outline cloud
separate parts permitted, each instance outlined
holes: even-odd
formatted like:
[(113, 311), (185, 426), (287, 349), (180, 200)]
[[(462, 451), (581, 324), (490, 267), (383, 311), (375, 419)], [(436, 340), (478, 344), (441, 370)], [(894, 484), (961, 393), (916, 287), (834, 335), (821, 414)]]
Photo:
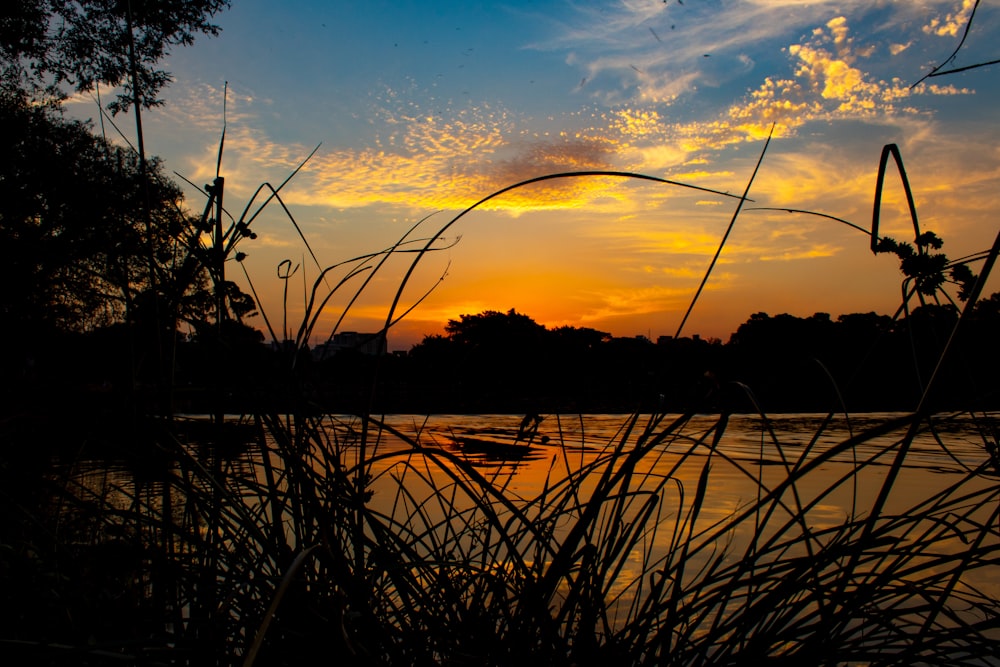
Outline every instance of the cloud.
[(729, 3), (723, 8), (713, 3), (668, 4), (643, 0), (630, 0), (617, 3), (576, 6), (577, 11), (564, 22), (562, 31), (533, 46), (540, 49), (567, 49), (573, 52), (572, 62), (584, 68), (591, 94), (607, 103), (627, 101), (634, 92), (644, 101), (668, 103), (705, 85), (717, 86), (756, 67), (757, 53), (767, 56), (767, 45), (801, 32), (802, 27), (819, 24), (834, 6), (846, 14), (853, 9), (867, 9), (869, 4), (858, 0), (834, 3), (827, 1), (802, 2), (794, 1), (757, 0)]
[(695, 122), (677, 130), (686, 137), (685, 147), (691, 151), (707, 148), (719, 149), (727, 145), (765, 138), (773, 123), (775, 137), (791, 137), (805, 124), (818, 120), (887, 119), (900, 115), (918, 113), (913, 107), (900, 105), (902, 101), (920, 95), (949, 95), (972, 94), (968, 88), (922, 84), (913, 89), (900, 79), (883, 80), (870, 75), (859, 64), (873, 52), (871, 46), (856, 50), (846, 19), (838, 17), (827, 22), (825, 26), (814, 30), (807, 40), (789, 46), (786, 51), (792, 60), (793, 69), (790, 76), (769, 76), (743, 99), (730, 106), (724, 117), (708, 122)]
[(941, 36), (956, 37), (960, 31), (964, 30), (973, 9), (977, 0), (962, 0), (962, 6), (955, 12), (950, 12), (943, 17), (935, 17), (928, 23), (922, 27), (923, 33)]
[[(805, 30), (806, 37), (785, 47), (793, 69), (787, 73), (771, 70), (743, 102), (733, 102), (725, 117), (706, 122), (673, 120), (674, 131), (660, 132), (658, 136), (684, 141), (684, 150), (719, 147), (766, 137), (772, 123), (777, 137), (793, 136), (798, 128), (813, 120), (837, 120), (913, 113), (916, 105), (901, 105), (900, 100), (922, 95), (965, 94), (968, 90), (921, 85), (912, 91), (902, 79), (874, 74), (884, 62), (863, 63), (881, 50), (897, 56), (912, 46), (912, 42), (886, 41), (885, 34), (899, 35), (912, 21), (919, 21), (944, 0), (900, 4), (872, 19), (872, 4), (861, 0), (847, 2), (775, 0), (744, 0), (722, 8), (704, 3), (674, 4), (635, 1), (582, 7), (562, 33), (555, 36), (548, 48), (568, 48), (573, 50), (573, 61), (585, 70), (589, 95), (607, 105), (630, 108), (643, 107), (643, 113), (667, 117), (663, 109), (675, 107), (707, 86), (715, 86), (759, 68), (774, 55), (773, 44)], [(938, 31), (966, 20), (973, 0), (965, 0), (961, 10), (931, 22)], [(849, 16), (857, 16), (867, 31), (862, 39), (853, 33)], [(626, 125), (622, 134), (631, 133), (633, 128)]]
[[(874, 110), (876, 98), (883, 88), (878, 82), (868, 81), (861, 70), (852, 66), (845, 60), (832, 57), (828, 52), (808, 46), (792, 45), (789, 49), (789, 53), (800, 61), (795, 75), (807, 81), (811, 86), (825, 100), (836, 100), (842, 103), (841, 109), (848, 112), (863, 109)], [(897, 86), (896, 95), (905, 96), (905, 88)]]
[(843, 248), (825, 243), (819, 243), (814, 246), (802, 249), (788, 250), (778, 253), (774, 253), (772, 248), (764, 249), (759, 256), (759, 261), (793, 261), (829, 257), (833, 257), (843, 250)]
[[(460, 210), (497, 190), (542, 175), (578, 171), (672, 168), (689, 160), (689, 152), (670, 143), (671, 126), (655, 111), (631, 106), (599, 116), (589, 127), (549, 132), (524, 130), (533, 123), (498, 106), (470, 106), (434, 113), (412, 100), (401, 102), (390, 90), (371, 111), (373, 139), (357, 148), (346, 146), (322, 147), (281, 195), (287, 203), (345, 210), (387, 205), (411, 211)], [(277, 141), (258, 128), (252, 113), (236, 105), (239, 112), (229, 124), (224, 165), (229, 193), (247, 198), (262, 179), (277, 184), (300, 163), (312, 147)], [(514, 190), (484, 204), (483, 209), (502, 210), (515, 215), (531, 210), (581, 208), (619, 211), (632, 205), (620, 188), (623, 178), (559, 178)], [(213, 178), (218, 139), (213, 124), (204, 122), (204, 98), (192, 98), (180, 123), (192, 119), (188, 129), (203, 133), (202, 151), (187, 165), (185, 175), (196, 183)], [(246, 96), (243, 103), (252, 109), (253, 98)], [(565, 116), (559, 121), (579, 122)]]
[(663, 117), (655, 110), (626, 109), (617, 111), (612, 121), (612, 127), (623, 136), (634, 139), (658, 134), (663, 126)]
[[(755, 56), (741, 51), (722, 59), (731, 49), (749, 47), (762, 35), (771, 37), (829, 11), (829, 3), (811, 2), (793, 17), (780, 8), (802, 3), (756, 0), (720, 12), (683, 14), (707, 23), (686, 26), (685, 37), (660, 29), (668, 50), (649, 33), (650, 21), (666, 20), (657, 4), (637, 1), (589, 11), (595, 23), (590, 26), (610, 44), (609, 55), (599, 58), (578, 57), (595, 77), (618, 71), (632, 82), (618, 90), (624, 102), (593, 112), (563, 112), (539, 126), (539, 120), (497, 104), (459, 104), (435, 99), (429, 90), (386, 88), (372, 98), (365, 139), (322, 148), (284, 193), (288, 202), (345, 210), (384, 206), (413, 213), (461, 209), (498, 189), (532, 177), (564, 171), (619, 169), (655, 174), (714, 187), (732, 180), (733, 171), (712, 168), (719, 151), (766, 138), (773, 125), (775, 138), (795, 137), (808, 123), (858, 120), (892, 124), (920, 114), (913, 100), (921, 96), (971, 94), (970, 90), (952, 85), (923, 84), (912, 90), (901, 80), (879, 78), (869, 68), (874, 43), (860, 44), (845, 16), (826, 17), (803, 38), (784, 49), (784, 72), (770, 65), (770, 73), (713, 117), (703, 113), (693, 121), (677, 111), (676, 100), (716, 63), (732, 64), (746, 75), (759, 67)], [(227, 112), (229, 125), (224, 166), (233, 193), (247, 197), (262, 175), (278, 183), (313, 148), (273, 138), (257, 128), (270, 103), (247, 91), (230, 89)], [(559, 179), (510, 192), (484, 207), (517, 215), (530, 210), (581, 209), (622, 212), (643, 206), (617, 179)], [(196, 182), (213, 177), (221, 120), (221, 89), (203, 85), (167, 107), (175, 122), (201, 135), (202, 152), (187, 166)], [(704, 58), (697, 38), (710, 34), (720, 53)], [(583, 32), (563, 35), (563, 41), (583, 46)], [(634, 30), (650, 42), (635, 50)], [(900, 53), (906, 47), (886, 45), (890, 53)], [(663, 189), (642, 197), (664, 197)]]
[[(640, 315), (673, 311), (686, 305), (691, 297), (691, 288), (687, 283), (682, 286), (670, 287), (655, 285), (633, 288), (606, 289), (591, 295), (593, 305), (585, 312), (580, 314), (579, 321), (587, 324), (628, 315)], [(720, 273), (717, 287), (724, 284), (725, 277)]]
[(508, 159), (499, 160), (491, 171), (491, 175), (497, 185), (521, 181), (544, 174), (562, 171), (599, 170), (613, 168), (615, 161), (614, 157), (617, 144), (613, 140), (601, 137), (567, 134), (554, 140), (540, 141), (531, 141), (522, 146), (509, 146), (514, 154)]
[(709, 181), (709, 182), (724, 178), (731, 177), (735, 174), (731, 171), (711, 171), (702, 170), (698, 171), (679, 172), (674, 175), (676, 179), (689, 182)]
[(96, 111), (98, 94), (100, 95), (103, 106), (113, 100), (116, 95), (121, 92), (122, 89), (100, 84), (92, 90), (83, 92), (73, 90), (64, 101), (64, 106), (92, 106)]

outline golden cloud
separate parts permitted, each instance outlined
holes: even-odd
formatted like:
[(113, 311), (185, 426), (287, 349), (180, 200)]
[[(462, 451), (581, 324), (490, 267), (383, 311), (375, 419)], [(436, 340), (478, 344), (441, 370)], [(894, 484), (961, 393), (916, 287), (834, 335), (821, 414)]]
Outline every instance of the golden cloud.
[[(666, 172), (678, 179), (701, 182), (711, 187), (733, 174), (705, 169), (674, 171), (681, 167), (707, 164), (704, 151), (765, 139), (772, 130), (775, 138), (792, 136), (809, 121), (851, 119), (915, 113), (901, 101), (916, 95), (954, 95), (971, 93), (963, 87), (922, 84), (911, 91), (901, 80), (884, 81), (873, 77), (859, 64), (873, 49), (856, 47), (845, 17), (835, 17), (816, 29), (809, 38), (786, 49), (793, 65), (790, 75), (768, 77), (715, 120), (687, 122), (668, 121), (661, 107), (631, 104), (596, 115), (593, 127), (561, 132), (527, 134), (524, 121), (502, 108), (483, 106), (431, 111), (388, 90), (372, 114), (371, 127), (380, 129), (369, 147), (321, 149), (284, 194), (289, 203), (348, 209), (385, 205), (416, 211), (459, 210), (502, 187), (540, 175), (569, 171), (619, 169), (648, 173)], [(249, 93), (230, 91), (229, 114), (230, 125), (225, 168), (234, 193), (247, 196), (258, 180), (248, 181), (244, 175), (265, 173), (278, 182), (309, 152), (305, 147), (277, 144), (251, 127), (249, 108), (262, 102)], [(622, 187), (622, 179), (576, 178), (550, 181), (511, 191), (483, 207), (516, 215), (533, 210), (577, 209), (621, 211), (635, 197)], [(193, 170), (196, 183), (213, 176), (219, 116), (210, 100), (222, 91), (208, 88), (191, 94), (190, 115), (206, 135), (203, 152)], [(906, 46), (893, 45), (889, 52), (898, 53)]]
[(761, 261), (793, 261), (807, 259), (812, 259), (830, 257), (836, 256), (843, 248), (823, 243), (819, 243), (815, 245), (807, 248), (791, 249), (776, 253), (765, 252), (759, 255), (758, 259)]
[[(648, 224), (637, 223), (632, 225), (617, 225), (593, 231), (592, 233), (616, 245), (616, 249), (622, 250), (622, 256), (626, 258), (628, 253), (649, 253), (678, 256), (685, 255), (694, 255), (700, 259), (714, 253), (719, 243), (719, 235), (697, 228), (692, 228), (691, 224), (677, 225), (653, 227)], [(629, 258), (624, 261), (633, 261)]]
[(735, 174), (731, 171), (709, 172), (711, 171), (699, 170), (701, 171), (683, 172), (673, 175), (676, 179), (688, 182), (704, 181), (708, 179), (718, 179), (722, 177), (730, 177)]
[[(387, 131), (377, 136), (371, 148), (322, 150), (310, 161), (286, 196), (291, 203), (348, 209), (380, 204), (398, 205), (415, 210), (459, 210), (500, 189), (534, 177), (564, 172), (618, 169), (630, 147), (627, 134), (640, 135), (656, 131), (657, 115), (642, 111), (615, 117), (613, 128), (524, 136), (505, 111), (484, 107), (461, 110), (447, 119), (408, 108), (404, 113), (381, 112)], [(552, 180), (511, 191), (484, 205), (484, 209), (499, 209), (518, 214), (526, 210), (570, 208), (593, 203), (595, 198), (620, 199), (611, 185), (622, 179), (569, 178)], [(252, 170), (294, 169), (304, 152), (271, 142), (259, 132), (245, 128), (232, 128), (227, 172), (236, 176)], [(208, 159), (214, 146), (208, 145), (196, 178), (209, 178), (215, 161)], [(687, 157), (683, 152), (673, 152), (671, 162)]]
[(970, 95), (975, 93), (974, 90), (964, 87), (960, 88), (950, 84), (942, 86), (943, 85), (929, 84), (930, 85), (921, 84), (922, 88), (931, 94), (938, 95)]
[(976, 0), (963, 0), (962, 5), (957, 12), (947, 14), (944, 18), (938, 17), (933, 18), (930, 22), (922, 27), (923, 33), (943, 36), (954, 37), (958, 35), (959, 31), (963, 30), (976, 3)]
[[(842, 16), (832, 19), (826, 23), (826, 27), (830, 30), (834, 44), (836, 45), (843, 56), (849, 56), (850, 52), (850, 46), (853, 40), (849, 35), (846, 18)], [(822, 31), (820, 31), (819, 35), (822, 35)]]
[[(645, 287), (610, 289), (593, 294), (590, 301), (593, 305), (580, 315), (579, 319), (582, 323), (595, 322), (630, 315), (641, 315), (653, 313), (674, 311), (685, 306), (690, 300), (692, 292), (691, 285), (668, 287), (660, 285), (645, 286)], [(727, 284), (727, 277), (723, 272), (713, 276), (713, 289)]]
[(663, 120), (659, 113), (654, 110), (621, 109), (615, 113), (611, 127), (624, 136), (632, 138), (639, 138), (658, 134), (662, 131)]
[(767, 77), (761, 85), (738, 103), (731, 106), (724, 117), (714, 121), (693, 123), (675, 130), (681, 135), (683, 148), (691, 153), (706, 148), (719, 149), (728, 145), (765, 139), (773, 126), (774, 137), (792, 136), (802, 125), (815, 120), (836, 120), (916, 113), (915, 108), (897, 105), (901, 100), (920, 94), (943, 95), (971, 94), (968, 88), (922, 84), (911, 90), (907, 84), (898, 78), (886, 81), (873, 78), (855, 63), (875, 52), (872, 47), (855, 48), (845, 18), (837, 17), (827, 22), (826, 26), (815, 29), (807, 42), (788, 46), (788, 52), (795, 62), (793, 76), (788, 78)]

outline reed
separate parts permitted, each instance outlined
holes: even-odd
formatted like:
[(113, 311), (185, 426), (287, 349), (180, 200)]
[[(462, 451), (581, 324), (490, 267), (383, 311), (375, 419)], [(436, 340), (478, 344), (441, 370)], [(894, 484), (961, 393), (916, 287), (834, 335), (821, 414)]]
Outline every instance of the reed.
[[(634, 174), (586, 172), (548, 175), (493, 193), (429, 234), (421, 221), (390, 248), (326, 268), (316, 278), (295, 336), (269, 331), (278, 344), (291, 340), (283, 408), (217, 420), (207, 448), (187, 436), (176, 419), (150, 421), (143, 434), (166, 463), (151, 477), (95, 483), (75, 471), (48, 481), (58, 501), (55, 546), (80, 553), (99, 545), (120, 547), (128, 566), (118, 573), (136, 629), (74, 644), (19, 642), (16, 649), (48, 662), (70, 654), (95, 663), (116, 660), (141, 664), (298, 664), (329, 654), (345, 664), (630, 664), (990, 664), (1000, 631), (1000, 602), (994, 585), (1000, 538), (1000, 492), (996, 434), (984, 422), (982, 462), (913, 500), (901, 491), (914, 438), (931, 432), (945, 452), (949, 444), (940, 427), (950, 418), (935, 411), (936, 372), (922, 386), (924, 398), (913, 412), (831, 443), (826, 430), (841, 408), (833, 409), (804, 447), (781, 443), (761, 411), (761, 461), (748, 461), (727, 451), (730, 413), (723, 409), (706, 429), (692, 419), (717, 404), (721, 392), (736, 389), (752, 399), (752, 387), (714, 387), (681, 414), (628, 415), (615, 435), (584, 460), (574, 457), (560, 417), (549, 475), (539, 493), (523, 498), (511, 490), (509, 471), (487, 472), (426, 435), (420, 422), (405, 430), (370, 412), (348, 419), (327, 413), (295, 384), (297, 352), (307, 343), (332, 296), (351, 289), (344, 313), (391, 257), (406, 252), (413, 256), (385, 322), (386, 330), (419, 303), (400, 307), (403, 291), (422, 257), (441, 248), (445, 232), (473, 209), (503, 192), (541, 179), (607, 176), (661, 180)], [(721, 469), (752, 481), (758, 492), (723, 515), (707, 511)], [(983, 260), (957, 327), (962, 328), (1000, 252), (1000, 237), (992, 249), (956, 264)], [(937, 294), (942, 282), (924, 273), (904, 278), (904, 302)], [(229, 253), (254, 217), (246, 211), (223, 238)], [(851, 497), (850, 511), (832, 522), (827, 507), (837, 493)], [(939, 350), (938, 367), (947, 362), (951, 341)], [(872, 248), (878, 248), (877, 218), (870, 233)], [(779, 462), (765, 471), (765, 451)], [(406, 446), (383, 447), (388, 437)]]

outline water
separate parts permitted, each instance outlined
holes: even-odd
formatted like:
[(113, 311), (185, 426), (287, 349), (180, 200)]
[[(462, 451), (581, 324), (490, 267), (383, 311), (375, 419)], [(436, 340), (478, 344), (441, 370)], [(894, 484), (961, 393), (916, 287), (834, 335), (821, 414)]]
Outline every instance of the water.
[[(730, 418), (716, 447), (710, 443), (720, 418), (713, 415), (697, 416), (640, 460), (630, 489), (658, 486), (665, 516), (685, 517), (702, 477), (707, 484), (697, 526), (709, 535), (715, 526), (724, 526), (794, 476), (795, 485), (782, 491), (771, 525), (782, 525), (782, 518), (801, 511), (812, 531), (835, 527), (872, 514), (907, 428), (901, 427), (878, 437), (865, 438), (855, 447), (836, 450), (847, 438), (864, 433), (901, 415), (881, 413), (838, 418), (822, 428), (826, 415), (784, 414), (763, 419), (758, 415), (738, 415)], [(649, 417), (640, 417), (632, 434), (623, 433), (628, 416), (603, 414), (565, 417), (546, 415), (526, 447), (522, 438), (512, 453), (523, 419), (512, 415), (392, 415), (384, 421), (424, 447), (442, 451), (478, 470), (509, 497), (529, 503), (581, 468), (600, 459), (624, 439), (626, 452), (633, 447)], [(996, 475), (974, 475), (970, 472), (989, 460), (988, 443), (996, 440), (997, 415), (961, 416), (935, 419), (915, 436), (878, 514), (901, 514), (921, 510), (921, 503), (963, 480), (966, 490), (977, 491), (995, 484)], [(373, 496), (369, 504), (388, 514), (400, 512), (400, 484), (413, 494), (435, 494), (433, 486), (450, 484), (450, 479), (423, 457), (412, 457), (412, 445), (387, 435), (365, 453), (383, 455), (371, 467)], [(746, 516), (728, 531), (719, 528), (715, 539), (726, 541), (729, 549), (739, 552), (752, 538), (760, 539), (765, 530)], [(598, 474), (580, 484), (581, 493), (589, 493)], [(453, 500), (460, 508), (474, 501), (458, 496)], [(661, 431), (673, 419), (669, 417), (658, 426)], [(661, 485), (664, 476), (671, 477), (671, 484)], [(797, 474), (800, 468), (811, 468), (807, 474)], [(336, 423), (343, 430), (350, 421)]]
[[(907, 458), (909, 466), (949, 470), (979, 464), (984, 454), (982, 423), (992, 428), (995, 436), (1000, 423), (1000, 415), (990, 413), (973, 418), (966, 414), (935, 418), (932, 423), (936, 432), (944, 437), (947, 451), (926, 425), (917, 436)], [(513, 439), (523, 418), (515, 415), (392, 415), (386, 418), (386, 423), (408, 434), (417, 436), (423, 444), (449, 446), (456, 435), (486, 434)], [(628, 417), (617, 413), (569, 416), (546, 415), (539, 426), (539, 434), (549, 436), (548, 445), (562, 444), (570, 448), (601, 447), (618, 436)], [(765, 427), (765, 420), (758, 415), (735, 415), (730, 417), (725, 429), (724, 451), (735, 458), (781, 462), (781, 457)], [(816, 434), (827, 415), (801, 414), (770, 415), (766, 418), (779, 444), (788, 449), (806, 446)], [(904, 415), (897, 413), (865, 413), (857, 415), (835, 417), (821, 435), (820, 449)], [(718, 421), (718, 415), (697, 415), (689, 422), (683, 431), (689, 436), (695, 436), (713, 427)], [(857, 452), (862, 459), (876, 448), (901, 436), (900, 431), (864, 443)], [(648, 422), (648, 416), (641, 416), (636, 425), (640, 429)], [(840, 461), (853, 460), (849, 453), (836, 457)], [(666, 426), (675, 416), (668, 416), (661, 424)]]
[[(552, 470), (584, 465), (621, 439), (628, 415), (597, 414), (578, 416), (545, 416), (527, 450), (514, 456), (506, 449), (491, 451), (462, 446), (463, 438), (514, 443), (523, 417), (513, 415), (392, 415), (384, 421), (426, 447), (436, 447), (457, 454), (479, 468), (510, 474), (510, 489), (527, 498), (539, 491)], [(784, 414), (767, 417), (766, 422), (758, 415), (732, 415), (716, 452), (725, 459), (718, 465), (758, 470), (766, 480), (781, 476), (804, 455), (811, 461), (853, 435), (859, 435), (902, 415), (893, 413), (869, 413), (836, 418), (821, 431), (826, 415), (812, 414)], [(974, 417), (963, 415), (934, 418), (932, 428), (925, 424), (910, 446), (903, 462), (915, 495), (928, 490), (922, 478), (962, 474), (989, 459), (987, 443), (997, 438), (998, 416), (991, 414)], [(856, 447), (835, 454), (821, 468), (830, 475), (841, 474), (869, 460), (875, 477), (890, 463), (906, 428), (865, 440)], [(672, 451), (691, 450), (694, 458), (708, 456), (711, 449), (705, 435), (718, 424), (717, 415), (695, 416), (663, 449)], [(740, 473), (725, 481), (738, 484), (712, 496), (715, 501), (757, 493), (757, 482)], [(377, 452), (409, 451), (409, 445), (389, 436), (379, 443)], [(648, 415), (637, 420), (637, 432), (647, 425)], [(661, 467), (674, 460), (669, 457), (658, 462)], [(661, 423), (661, 428), (670, 423), (670, 416)]]
[[(628, 414), (542, 415), (536, 430), (524, 429), (521, 416), (500, 414), (446, 415), (389, 415), (383, 423), (407, 437), (401, 440), (387, 431), (370, 430), (365, 456), (379, 458), (371, 467), (377, 500), (397, 483), (386, 474), (412, 454), (414, 444), (448, 453), (504, 485), (506, 492), (522, 499), (531, 499), (553, 482), (594, 461), (624, 439), (626, 451), (631, 448), (650, 417), (641, 415), (630, 435), (623, 432)], [(754, 499), (783, 480), (797, 466), (822, 456), (852, 435), (861, 434), (902, 415), (888, 412), (836, 417), (821, 430), (826, 414), (779, 414), (762, 419), (759, 415), (733, 415), (726, 424), (723, 436), (713, 450), (711, 436), (719, 421), (718, 415), (697, 415), (647, 457), (647, 471), (672, 475), (691, 485), (711, 453), (712, 477), (705, 512), (721, 516)], [(988, 446), (996, 441), (1000, 416), (990, 413), (973, 417), (967, 414), (933, 418), (930, 426), (925, 423), (910, 445), (892, 499), (895, 506), (907, 506), (989, 460)], [(872, 500), (906, 430), (902, 427), (830, 456), (797, 486), (802, 493), (825, 490), (834, 480), (846, 475), (854, 477), (820, 507), (832, 517), (861, 512)], [(74, 478), (97, 493), (132, 482), (135, 465), (101, 460), (75, 462)], [(357, 417), (339, 416), (322, 421), (328, 437), (343, 445), (346, 464), (356, 464), (361, 425)], [(664, 429), (677, 416), (667, 416), (654, 432)], [(673, 469), (680, 457), (686, 462), (677, 470)], [(188, 417), (201, 423), (205, 417)]]
[[(849, 545), (875, 510), (882, 517), (899, 517), (901, 529), (889, 533), (891, 553), (860, 567), (862, 578), (902, 561), (895, 578), (911, 571), (917, 587), (900, 586), (885, 604), (914, 602), (910, 592), (929, 582), (941, 589), (953, 554), (966, 553), (976, 526), (987, 526), (986, 547), (996, 542), (997, 470), (991, 465), (990, 448), (996, 441), (998, 415), (936, 417), (915, 436), (892, 485), (885, 484), (906, 432), (905, 425), (877, 436), (860, 438), (856, 447), (842, 447), (846, 440), (899, 418), (896, 414), (869, 414), (840, 418), (824, 426), (825, 415), (803, 414), (732, 416), (718, 440), (719, 416), (699, 415), (650, 448), (612, 492), (594, 498), (594, 490), (607, 468), (620, 469), (624, 459), (612, 455), (619, 442), (624, 453), (634, 450), (650, 417), (642, 415), (628, 433), (626, 414), (573, 416), (544, 415), (540, 421), (512, 415), (390, 415), (383, 420), (388, 429), (369, 428), (366, 448), (359, 447), (363, 424), (353, 417), (328, 417), (321, 423), (326, 452), (336, 452), (347, 469), (362, 464), (370, 477), (368, 507), (386, 528), (379, 538), (368, 536), (373, 549), (392, 547), (383, 541), (386, 534), (400, 537), (414, 562), (446, 563), (456, 553), (473, 563), (480, 557), (494, 569), (513, 562), (547, 564), (578, 520), (594, 505), (599, 509), (591, 529), (592, 544), (605, 548), (626, 532), (645, 508), (655, 508), (620, 554), (611, 556), (615, 577), (601, 585), (612, 613), (626, 616), (656, 569), (683, 559), (684, 585), (690, 589), (693, 579), (707, 576), (705, 591), (734, 577), (736, 591), (756, 587), (760, 570), (739, 570), (751, 552), (757, 569), (797, 560), (812, 565), (812, 553), (845, 536)], [(184, 506), (184, 496), (165, 493), (155, 480), (139, 481), (128, 466), (95, 461), (79, 464), (74, 478), (94, 494), (126, 510), (141, 501), (154, 508), (168, 497), (176, 513)], [(956, 596), (975, 590), (1000, 599), (1000, 572), (978, 553), (954, 587)], [(264, 488), (257, 445), (230, 454), (223, 466)], [(829, 556), (813, 575), (818, 587), (835, 583), (846, 558)], [(268, 518), (261, 497), (247, 492), (248, 516)], [(956, 613), (973, 624), (975, 611), (959, 602)], [(496, 500), (485, 490), (499, 488), (510, 506)], [(587, 477), (563, 484), (589, 466), (595, 467)], [(675, 417), (667, 417), (652, 432), (662, 434)], [(222, 540), (235, 543), (246, 536), (238, 530)], [(317, 457), (314, 465), (321, 476), (328, 470)], [(480, 506), (487, 495), (495, 500), (487, 511)], [(701, 489), (705, 491), (696, 516), (693, 510)], [(288, 533), (293, 553), (310, 544), (295, 544)], [(552, 602), (557, 606), (568, 578)], [(510, 547), (495, 548), (507, 536)], [(961, 482), (960, 494), (948, 491)], [(192, 444), (194, 455), (206, 455)]]

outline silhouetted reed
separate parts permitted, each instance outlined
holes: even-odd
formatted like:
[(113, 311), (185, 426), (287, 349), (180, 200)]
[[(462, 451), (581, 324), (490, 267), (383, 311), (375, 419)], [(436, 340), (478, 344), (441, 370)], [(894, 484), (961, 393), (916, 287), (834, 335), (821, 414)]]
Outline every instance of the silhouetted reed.
[[(750, 387), (714, 387), (681, 414), (630, 415), (613, 438), (583, 443), (594, 449), (585, 460), (574, 455), (556, 416), (550, 472), (540, 492), (523, 498), (510, 490), (510, 472), (485, 469), (425, 434), (419, 422), (404, 430), (369, 412), (346, 419), (329, 414), (293, 381), (282, 387), (282, 405), (235, 418), (217, 415), (217, 428), (234, 421), (242, 426), (236, 448), (199, 450), (173, 419), (159, 422), (150, 437), (168, 462), (151, 481), (57, 480), (60, 522), (77, 536), (60, 545), (121, 546), (139, 630), (68, 648), (39, 643), (30, 646), (39, 659), (58, 659), (64, 649), (100, 662), (103, 650), (140, 664), (298, 664), (331, 654), (344, 664), (603, 664), (666, 665), (789, 663), (991, 664), (1000, 630), (1000, 602), (995, 584), (1000, 518), (996, 431), (983, 426), (983, 460), (912, 500), (900, 487), (913, 438), (931, 432), (946, 452), (949, 440), (937, 427), (949, 418), (934, 410), (936, 374), (926, 379), (915, 410), (830, 444), (827, 428), (841, 408), (835, 405), (804, 447), (782, 444), (761, 412), (761, 461), (748, 461), (727, 453), (729, 413), (722, 409), (707, 428), (694, 426), (693, 417), (717, 404), (720, 389), (737, 390), (753, 401)], [(275, 344), (290, 346), (286, 372), (294, 380), (297, 362), (333, 295), (352, 289), (335, 327), (391, 256), (413, 255), (385, 321), (386, 332), (430, 292), (403, 308), (402, 295), (420, 260), (440, 248), (448, 228), (477, 207), (508, 190), (546, 179), (610, 176), (684, 185), (621, 171), (545, 175), (492, 193), (429, 234), (420, 235), (423, 219), (390, 248), (325, 268), (317, 276), (295, 335), (268, 327)], [(708, 511), (718, 470), (751, 480), (758, 491), (727, 512)], [(1000, 241), (992, 249), (958, 264), (982, 261), (979, 276), (962, 283), (966, 304), (956, 326), (962, 327), (994, 264)], [(904, 279), (904, 302), (939, 295), (949, 275), (930, 275), (922, 268)], [(228, 254), (254, 217), (244, 213), (222, 237)], [(828, 506), (839, 493), (852, 499), (841, 518), (831, 522)], [(870, 233), (872, 250), (899, 250), (878, 237), (877, 217)], [(909, 256), (926, 256), (935, 248), (919, 241)], [(945, 342), (935, 363), (946, 363), (951, 342)], [(883, 152), (880, 185), (889, 153), (901, 161), (894, 147)], [(765, 450), (779, 462), (764, 471)], [(944, 272), (957, 264), (944, 260), (933, 265)]]

